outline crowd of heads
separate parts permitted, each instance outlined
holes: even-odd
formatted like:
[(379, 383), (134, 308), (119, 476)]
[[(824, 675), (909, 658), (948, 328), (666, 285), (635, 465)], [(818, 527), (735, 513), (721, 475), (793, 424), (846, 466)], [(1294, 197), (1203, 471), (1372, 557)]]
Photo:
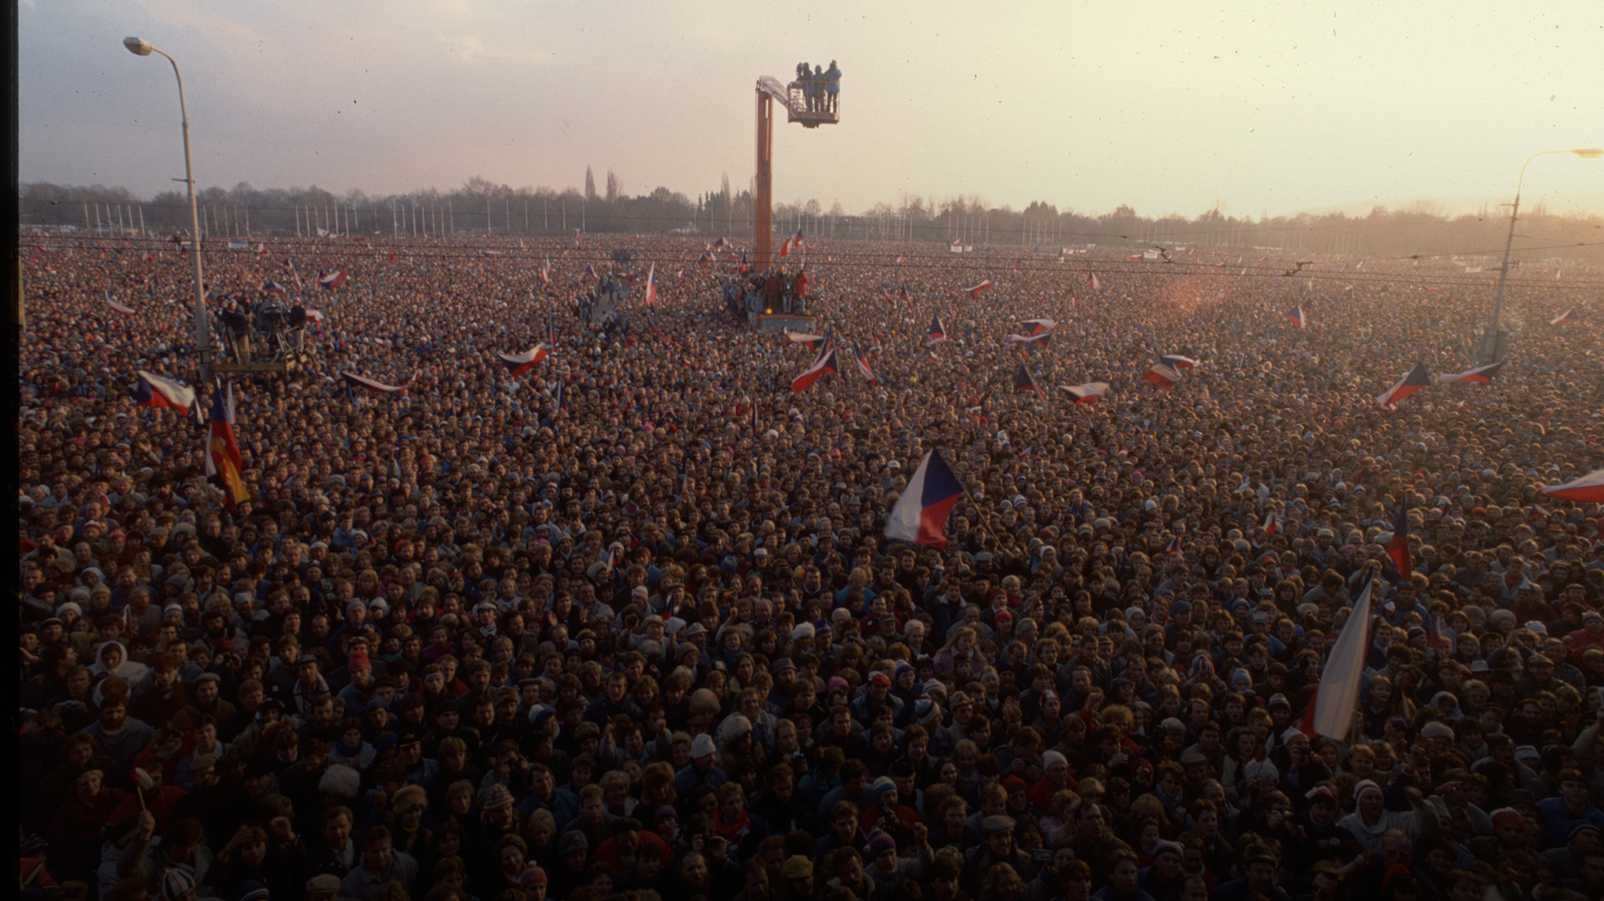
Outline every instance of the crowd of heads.
[[(334, 293), (306, 286), (308, 365), (291, 376), (233, 378), (248, 501), (233, 504), (207, 474), (208, 426), (134, 401), (137, 369), (189, 382), (209, 402), (190, 335), (190, 260), (173, 244), (41, 239), (24, 248), (18, 444), (23, 735), (16, 788), (29, 861), (101, 898), (870, 899), (1570, 899), (1604, 895), (1600, 694), (1604, 689), (1604, 542), (1600, 509), (1545, 497), (1539, 489), (1598, 467), (1604, 434), (1599, 330), (1546, 324), (1565, 308), (1604, 313), (1568, 282), (1510, 288), (1511, 361), (1493, 384), (1436, 384), (1389, 410), (1375, 396), (1415, 364), (1460, 371), (1490, 292), (1429, 265), (1327, 259), (1290, 278), (1261, 250), (1212, 249), (1153, 264), (998, 247), (954, 256), (938, 245), (809, 240), (810, 314), (876, 373), (872, 383), (848, 366), (798, 394), (787, 389), (816, 353), (728, 314), (720, 285), (740, 256), (687, 238), (586, 236), (582, 239), (337, 239), (206, 253), (208, 289), (222, 297), (327, 269), (349, 277)], [(1367, 583), (1373, 603), (1359, 708), (1345, 736), (1303, 728), (1329, 651)], [(928, 451), (939, 450), (965, 488), (938, 547), (885, 540), (886, 516)], [(658, 299), (606, 334), (580, 318), (577, 299), (610, 271), (640, 297), (652, 262)], [(1200, 361), (1167, 391), (1140, 376), (1164, 352)], [(1413, 568), (1402, 578), (1386, 553), (1402, 508)], [(518, 378), (498, 359), (540, 344), (550, 356)], [(1004, 341), (1039, 317), (1058, 323), (1046, 342)], [(1109, 382), (1100, 404), (1076, 404), (1063, 385)], [(341, 380), (347, 370), (406, 390), (377, 394)], [(1014, 390), (1021, 364), (1040, 390)], [(951, 341), (926, 342), (935, 315)]]

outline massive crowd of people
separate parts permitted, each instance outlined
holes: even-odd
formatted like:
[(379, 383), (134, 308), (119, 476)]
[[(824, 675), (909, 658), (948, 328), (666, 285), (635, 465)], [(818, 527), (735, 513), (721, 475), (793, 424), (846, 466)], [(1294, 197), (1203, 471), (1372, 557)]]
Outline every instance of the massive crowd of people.
[[(220, 297), (338, 269), (348, 280), (333, 293), (306, 285), (312, 365), (292, 378), (241, 378), (234, 387), (248, 501), (232, 505), (205, 473), (207, 426), (134, 401), (137, 369), (200, 385), (189, 320), (189, 259), (174, 245), (34, 238), (25, 243), (18, 441), (22, 725), (17, 780), (25, 889), (68, 885), (99, 899), (941, 899), (1548, 901), (1604, 897), (1604, 542), (1601, 512), (1538, 491), (1598, 467), (1604, 446), (1598, 288), (1516, 283), (1505, 315), (1516, 333), (1510, 363), (1491, 384), (1435, 385), (1388, 410), (1375, 397), (1418, 361), (1439, 372), (1469, 368), (1466, 341), (1491, 294), (1421, 265), (1327, 260), (1287, 278), (1259, 251), (1211, 251), (1166, 262), (818, 240), (808, 247), (815, 328), (865, 358), (877, 381), (847, 365), (800, 394), (787, 388), (815, 351), (730, 318), (719, 291), (732, 254), (704, 263), (699, 239), (585, 236), (582, 242), (339, 238), (207, 254), (208, 287)], [(1358, 715), (1340, 740), (1300, 729), (1330, 646), (1367, 582), (1376, 610)], [(965, 488), (939, 548), (884, 540), (886, 514), (929, 449), (939, 449)], [(603, 336), (580, 320), (574, 299), (596, 283), (587, 266), (634, 280), (629, 330)], [(1407, 510), (1414, 572), (1393, 580), (1386, 550), (1399, 506)], [(1140, 377), (1165, 352), (1199, 361), (1169, 391)], [(551, 354), (519, 378), (498, 358), (545, 342)], [(1039, 317), (1058, 323), (1045, 343), (1003, 340)], [(1076, 404), (1063, 385), (1109, 382), (1100, 404)], [(346, 371), (406, 389), (389, 395), (341, 380)], [(1040, 391), (1014, 390), (1022, 361)], [(639, 303), (653, 262), (657, 303)], [(937, 315), (951, 341), (926, 341)]]

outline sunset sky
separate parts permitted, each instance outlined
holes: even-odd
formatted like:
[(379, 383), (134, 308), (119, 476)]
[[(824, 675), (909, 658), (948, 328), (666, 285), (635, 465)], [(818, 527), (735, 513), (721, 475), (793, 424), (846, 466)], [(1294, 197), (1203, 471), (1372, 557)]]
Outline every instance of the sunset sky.
[[(842, 124), (813, 131), (786, 125), (776, 133), (776, 199), (839, 201), (851, 212), (910, 194), (941, 199), (963, 194), (1018, 208), (1035, 199), (1094, 214), (1126, 202), (1144, 214), (1196, 214), (1217, 204), (1235, 216), (1435, 201), (1451, 212), (1508, 200), (1523, 161), (1538, 149), (1604, 145), (1604, 2), (1371, 2), (902, 2), (811, 5), (625, 0), (277, 0), (261, 3), (185, 0), (23, 0), (19, 8), (20, 179), (123, 185), (147, 197), (183, 174), (173, 73), (159, 57), (135, 58), (119, 42), (138, 34), (177, 57), (186, 79), (197, 177), (203, 186), (360, 188), (373, 193), (458, 185), (474, 174), (516, 186), (579, 187), (587, 164), (616, 171), (630, 194), (663, 185), (691, 195), (717, 187), (722, 172), (744, 188), (753, 170), (753, 82), (762, 74), (789, 80), (799, 59), (843, 68)], [(1604, 212), (1604, 161), (1555, 156), (1531, 164), (1525, 198), (1554, 210)]]

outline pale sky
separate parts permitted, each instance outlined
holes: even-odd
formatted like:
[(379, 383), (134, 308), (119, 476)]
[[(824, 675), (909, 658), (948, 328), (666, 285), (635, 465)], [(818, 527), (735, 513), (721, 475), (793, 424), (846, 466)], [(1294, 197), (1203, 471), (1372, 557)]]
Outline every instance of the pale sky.
[[(1604, 146), (1604, 1), (1559, 0), (1520, 4), (1488, 0), (1151, 2), (866, 0), (831, 4), (637, 0), (21, 0), (19, 14), (20, 179), (120, 185), (148, 196), (182, 175), (174, 81), (164, 60), (129, 55), (119, 41), (138, 34), (176, 56), (186, 79), (197, 179), (205, 186), (360, 188), (373, 193), (458, 185), (474, 174), (516, 186), (580, 187), (586, 164), (616, 171), (630, 195), (663, 185), (690, 195), (716, 187), (722, 172), (744, 188), (753, 170), (754, 80), (763, 74), (789, 81), (799, 60), (842, 67), (841, 125), (811, 130), (783, 123), (776, 133), (776, 199), (839, 201), (851, 212), (910, 194), (943, 199), (962, 194), (1018, 208), (1035, 199), (1094, 214), (1126, 202), (1145, 215), (1211, 209), (1249, 216), (1435, 200), (1454, 210), (1508, 199), (1526, 156), (1553, 147)], [(1551, 211), (1604, 211), (1604, 160), (1541, 158), (1528, 170), (1524, 202), (1546, 201)]]

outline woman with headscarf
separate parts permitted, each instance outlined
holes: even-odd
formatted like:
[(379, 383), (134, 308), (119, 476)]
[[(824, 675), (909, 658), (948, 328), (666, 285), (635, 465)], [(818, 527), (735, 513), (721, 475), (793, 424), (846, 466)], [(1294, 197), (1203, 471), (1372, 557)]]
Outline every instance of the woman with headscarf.
[(107, 677), (114, 676), (122, 678), (131, 688), (139, 686), (150, 672), (149, 667), (142, 663), (130, 659), (124, 645), (118, 641), (106, 641), (97, 648), (95, 663), (91, 665), (90, 672), (96, 684), (93, 693), (93, 700), (97, 706), (101, 703), (101, 686)]

